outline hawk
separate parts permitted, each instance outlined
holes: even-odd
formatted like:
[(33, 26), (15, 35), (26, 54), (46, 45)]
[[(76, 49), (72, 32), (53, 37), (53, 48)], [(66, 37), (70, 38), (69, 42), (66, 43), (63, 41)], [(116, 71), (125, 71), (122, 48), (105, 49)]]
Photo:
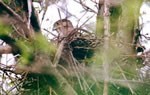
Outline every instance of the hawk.
[(57, 21), (56, 21), (53, 26), (53, 30), (57, 31), (58, 35), (59, 38), (63, 38), (68, 36), (74, 29), (74, 28), (71, 21), (66, 19), (62, 19)]
[(58, 39), (56, 40), (60, 41), (58, 40), (65, 41), (64, 44), (64, 49), (71, 49), (73, 56), (77, 59), (82, 60), (86, 58), (91, 58), (93, 56), (95, 48), (99, 43), (99, 38), (98, 40), (94, 33), (89, 32), (86, 30), (79, 28), (74, 28), (71, 21), (66, 19), (62, 19), (60, 20), (59, 20), (54, 23), (53, 30), (57, 31), (58, 35)]

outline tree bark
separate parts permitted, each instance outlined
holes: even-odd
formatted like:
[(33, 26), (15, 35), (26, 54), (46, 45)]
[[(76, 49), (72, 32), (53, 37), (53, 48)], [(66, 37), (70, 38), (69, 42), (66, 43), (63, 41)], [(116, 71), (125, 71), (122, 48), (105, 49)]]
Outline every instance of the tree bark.
[(109, 60), (108, 62), (109, 58), (108, 53), (109, 47), (109, 43), (110, 29), (110, 19), (109, 15), (110, 15), (109, 11), (109, 7), (110, 5), (109, 0), (104, 0), (104, 14), (103, 12), (104, 20), (104, 37), (105, 35), (104, 40), (104, 50), (103, 54), (104, 52), (103, 56), (104, 55), (103, 59), (104, 57), (103, 61), (104, 75), (104, 84), (103, 95), (108, 95), (108, 89), (109, 75)]

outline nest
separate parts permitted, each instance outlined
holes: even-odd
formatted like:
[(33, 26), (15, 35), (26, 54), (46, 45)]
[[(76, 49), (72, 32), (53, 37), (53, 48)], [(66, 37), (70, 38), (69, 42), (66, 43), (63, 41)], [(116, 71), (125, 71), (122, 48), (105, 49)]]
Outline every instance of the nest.
[(68, 35), (67, 38), (67, 42), (66, 40), (67, 45), (69, 42), (69, 46), (71, 49), (72, 53), (75, 59), (76, 58), (78, 60), (83, 60), (88, 58), (92, 58), (94, 55), (94, 53), (97, 47), (101, 42), (101, 40), (96, 37), (95, 34), (83, 29), (79, 29), (77, 28), (73, 30), (76, 32), (71, 35)]

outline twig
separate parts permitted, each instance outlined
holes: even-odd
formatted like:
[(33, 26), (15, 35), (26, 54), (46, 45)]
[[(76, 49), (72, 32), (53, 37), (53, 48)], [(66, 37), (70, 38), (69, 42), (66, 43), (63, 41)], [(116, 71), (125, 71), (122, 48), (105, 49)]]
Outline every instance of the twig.
[(97, 12), (88, 6), (84, 4), (81, 0), (80, 1), (74, 0), (76, 2), (82, 5), (83, 8), (87, 11), (93, 12), (93, 13), (97, 14)]
[(53, 33), (52, 33), (48, 30), (44, 28), (43, 30), (47, 31), (47, 32), (56, 37), (59, 37)]
[(26, 39), (25, 34), (21, 34), (17, 29), (15, 25), (12, 25), (12, 26), (16, 32), (16, 33), (22, 37), (27, 40), (27, 37)]
[(87, 30), (80, 27), (74, 29), (80, 30), (86, 33), (91, 34), (95, 34), (93, 33), (92, 33)]
[[(69, 59), (68, 57), (69, 61), (68, 63), (72, 65), (72, 69), (73, 69), (75, 73), (80, 86), (81, 90), (83, 90), (83, 88), (80, 77), (80, 73), (78, 69), (78, 67), (73, 56), (72, 52), (70, 51), (67, 52), (68, 54)], [(81, 75), (81, 77), (82, 77), (82, 76)]]
[(62, 39), (61, 43), (60, 43), (55, 56), (53, 62), (53, 66), (56, 67), (59, 62), (62, 52), (64, 48), (64, 45), (65, 41), (63, 40)]
[(66, 68), (63, 66), (59, 64), (58, 63), (58, 67), (62, 68), (66, 73), (68, 75), (70, 75)]
[(18, 74), (14, 71), (12, 70), (9, 69), (11, 68), (7, 69), (9, 68), (4, 68), (0, 67), (0, 70), (4, 72), (10, 72), (16, 74)]
[(117, 64), (119, 63), (115, 63), (119, 69), (124, 79), (125, 79), (128, 86), (132, 94), (134, 94), (134, 93), (133, 89), (132, 89), (130, 84), (129, 84), (125, 75), (123, 72), (123, 71), (119, 65)]
[(77, 27), (78, 27), (80, 20), (87, 14), (87, 10), (78, 20), (78, 22), (76, 26)]
[(14, 15), (19, 21), (24, 22), (20, 16), (13, 10), (8, 6), (1, 0), (0, 1), (0, 5), (2, 5), (5, 9), (6, 7), (6, 9), (9, 13), (10, 15)]
[(44, 20), (45, 16), (45, 15), (47, 11), (49, 4), (50, 3), (46, 2), (47, 1), (49, 0), (46, 0), (45, 2), (44, 11), (43, 9), (44, 12), (42, 16), (41, 23), (40, 22), (41, 26)]
[(57, 8), (60, 20), (62, 19), (61, 14), (59, 8)]
[[(70, 56), (71, 58), (74, 71), (76, 74), (80, 85), (81, 89), (82, 90), (84, 86), (82, 86), (81, 81), (82, 78), (82, 80), (83, 82), (88, 89), (91, 93), (91, 95), (94, 95), (93, 91), (91, 90), (89, 85), (88, 84), (79, 70), (79, 67), (76, 62), (77, 62), (75, 58), (74, 59), (73, 55), (71, 51), (68, 52), (70, 52)], [(81, 76), (81, 79), (80, 78)], [(86, 89), (85, 88), (85, 90), (86, 90)]]
[(31, 0), (27, 0), (28, 10), (28, 21), (27, 26), (29, 30), (30, 28), (30, 21), (31, 23), (30, 19), (32, 14), (32, 1)]
[(94, 14), (91, 16), (81, 25), (79, 26), (81, 27), (91, 19), (95, 14)]

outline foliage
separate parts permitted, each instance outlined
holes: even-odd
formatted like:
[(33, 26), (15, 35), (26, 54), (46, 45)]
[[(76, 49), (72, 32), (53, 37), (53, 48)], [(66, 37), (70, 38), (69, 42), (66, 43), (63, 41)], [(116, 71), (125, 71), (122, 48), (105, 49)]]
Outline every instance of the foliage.
[[(141, 61), (137, 62), (137, 58), (134, 57), (135, 53), (133, 49), (132, 40), (132, 33), (136, 24), (136, 19), (138, 19), (138, 11), (142, 0), (137, 1), (135, 0), (125, 0), (122, 4), (115, 6), (110, 6), (110, 17), (109, 14), (107, 19), (111, 20), (110, 21), (110, 26), (109, 35), (105, 35), (105, 17), (101, 14), (97, 14), (97, 18), (96, 33), (98, 37), (102, 43), (95, 49), (89, 48), (91, 44), (94, 40), (84, 38), (77, 38), (71, 42), (68, 42), (69, 46), (69, 49), (63, 48), (61, 52), (61, 42), (54, 39), (50, 42), (39, 32), (33, 32), (34, 36), (28, 37), (19, 36), (19, 38), (15, 38), (15, 37), (11, 35), (15, 29), (10, 25), (6, 25), (0, 22), (0, 36), (2, 40), (3, 35), (13, 39), (13, 44), (11, 45), (12, 42), (8, 43), (10, 46), (15, 46), (15, 49), (19, 50), (20, 57), (16, 58), (17, 59), (15, 69), (11, 70), (6, 66), (6, 68), (0, 67), (0, 70), (4, 71), (0, 76), (4, 80), (9, 79), (11, 81), (18, 81), (21, 83), (13, 88), (18, 89), (13, 93), (18, 93), (22, 95), (101, 95), (105, 93), (104, 89), (106, 84), (107, 88), (107, 95), (150, 95), (149, 87), (150, 87), (149, 81), (147, 82), (139, 80), (139, 75), (137, 70), (141, 65)], [(9, 75), (10, 72), (14, 74), (19, 74), (22, 78), (16, 78), (16, 80), (11, 79), (12, 75)], [(16, 13), (20, 15), (26, 11), (22, 9), (19, 14), (15, 8)], [(9, 0), (2, 0), (7, 4), (10, 4)], [(11, 90), (0, 94), (10, 94)], [(80, 4), (86, 8), (87, 6), (80, 2)], [(3, 77), (7, 75), (6, 79)], [(34, 28), (34, 25), (30, 29)], [(105, 80), (108, 78), (108, 81)], [(70, 47), (72, 50), (71, 52)]]

